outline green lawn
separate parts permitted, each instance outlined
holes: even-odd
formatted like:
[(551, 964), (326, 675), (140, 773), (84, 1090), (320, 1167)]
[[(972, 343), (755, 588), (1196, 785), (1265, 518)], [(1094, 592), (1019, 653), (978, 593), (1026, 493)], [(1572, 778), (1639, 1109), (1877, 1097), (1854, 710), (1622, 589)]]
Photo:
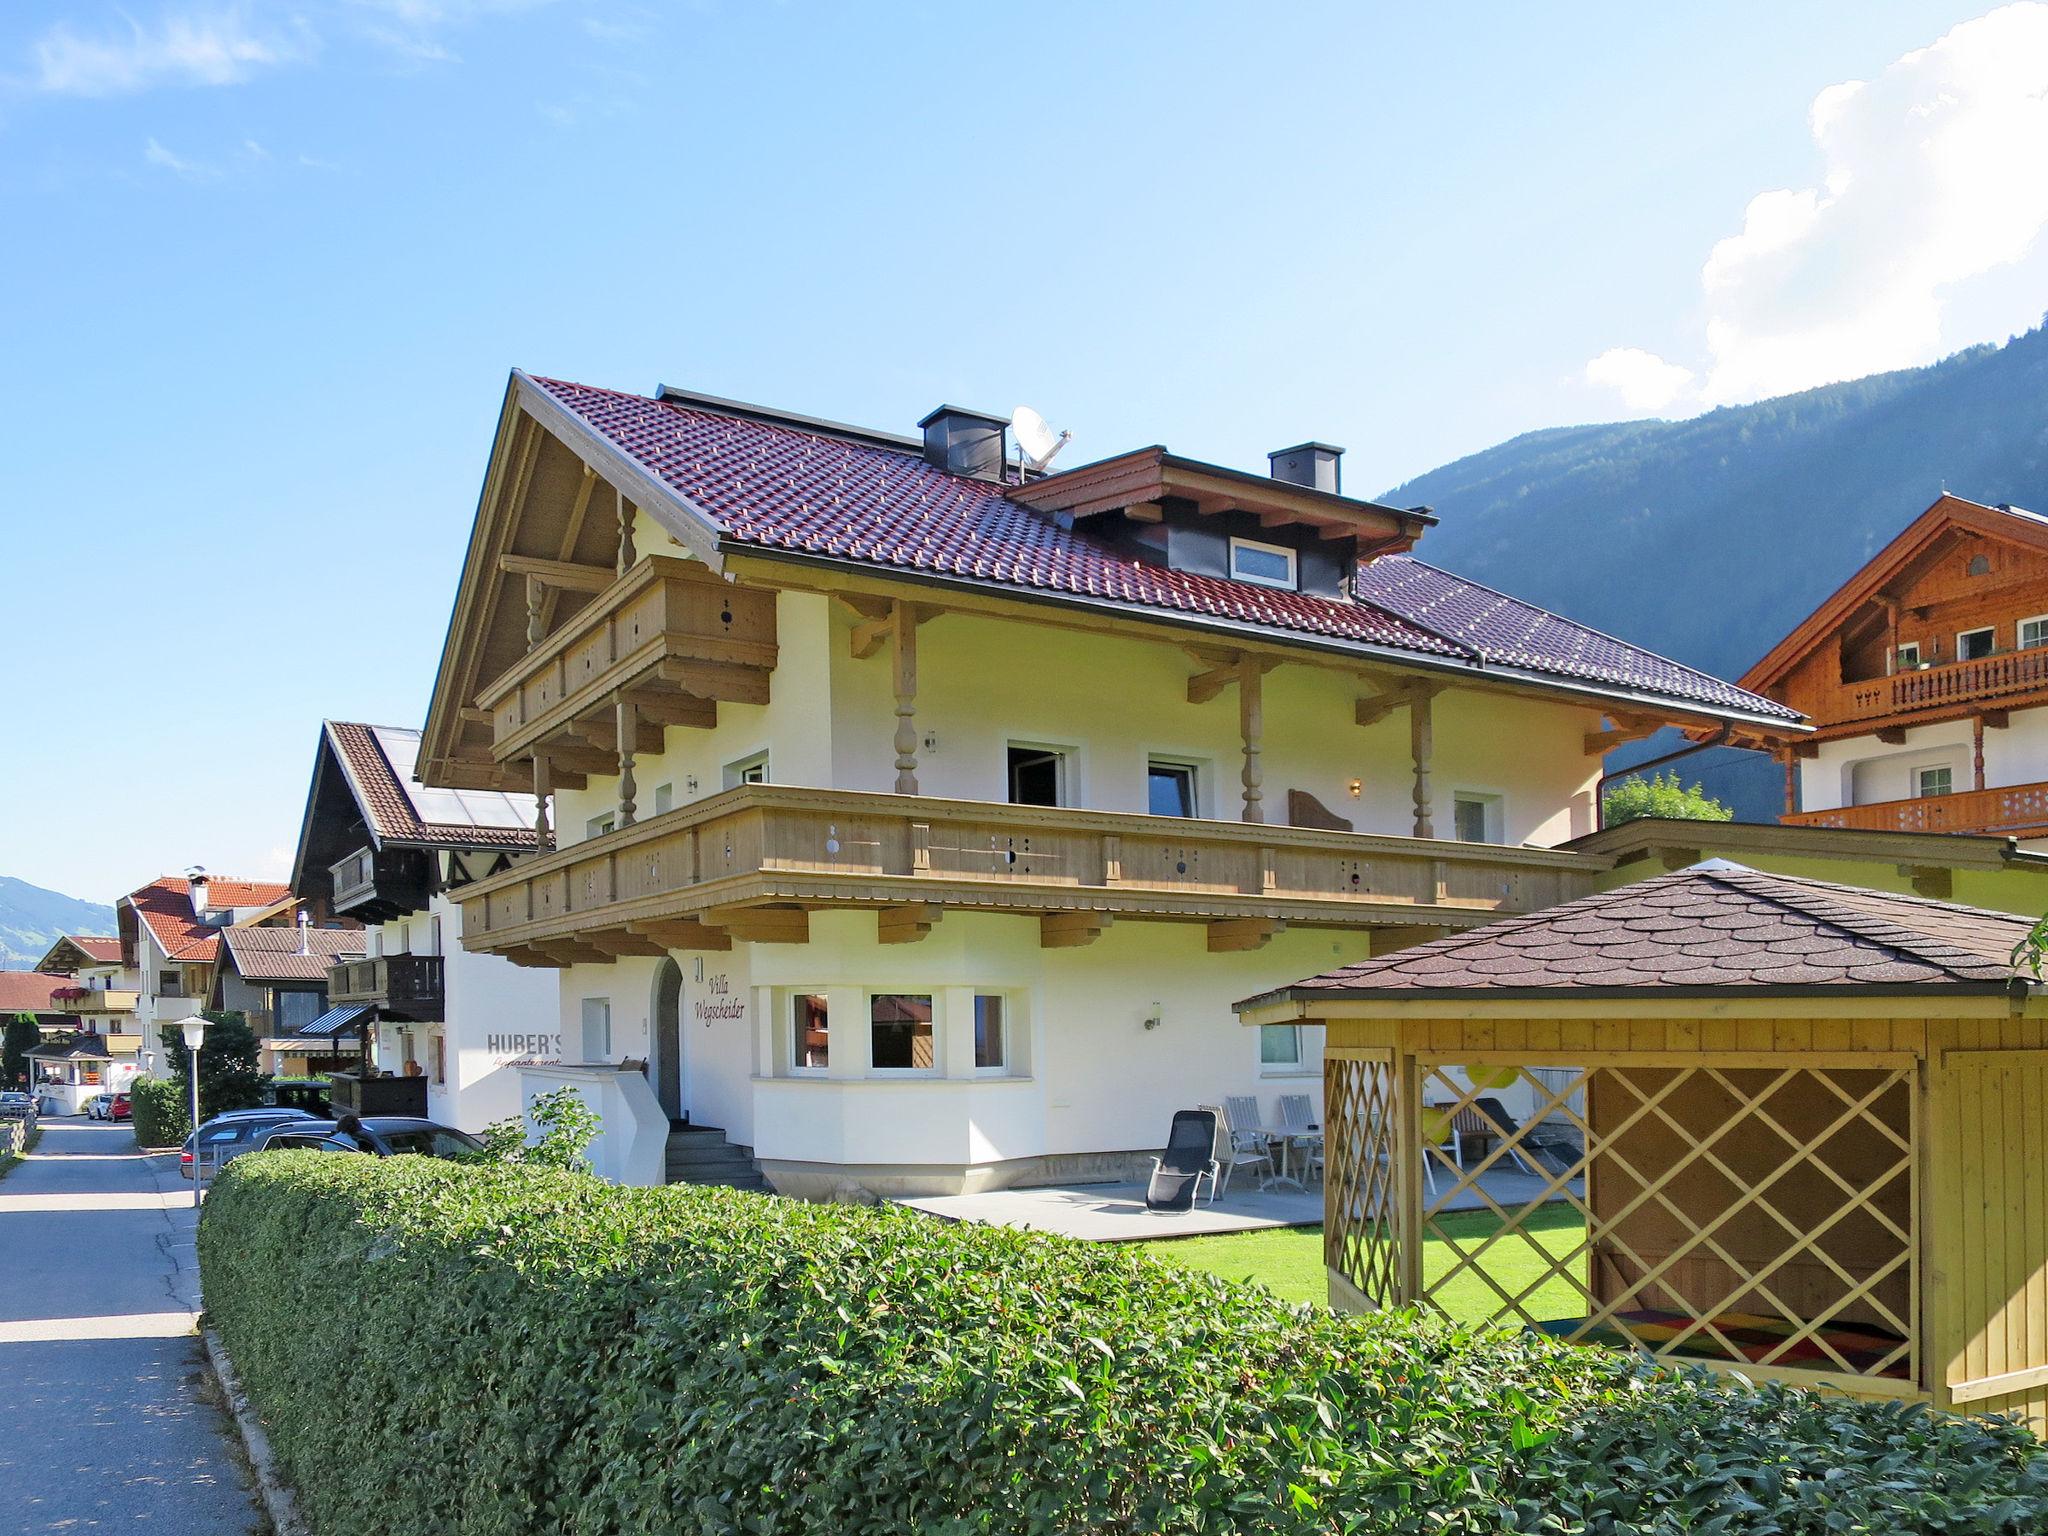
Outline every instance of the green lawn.
[[(1273, 1229), (1136, 1244), (1164, 1263), (1208, 1270), (1228, 1278), (1256, 1280), (1290, 1301), (1324, 1303), (1327, 1299), (1321, 1227)], [(1488, 1273), (1512, 1296), (1539, 1279), (1544, 1267), (1535, 1250), (1518, 1236), (1488, 1249), (1484, 1261)], [(1536, 1213), (1518, 1230), (1560, 1259), (1583, 1239), (1583, 1220), (1570, 1205), (1558, 1202)], [(1499, 1295), (1468, 1265), (1435, 1298), (1454, 1319), (1484, 1321), (1502, 1306)], [(1585, 1309), (1572, 1286), (1551, 1277), (1523, 1304), (1538, 1318), (1576, 1316)], [(1447, 1237), (1468, 1250), (1500, 1224), (1490, 1212), (1472, 1212), (1443, 1217), (1438, 1224)], [(1424, 1244), (1425, 1278), (1433, 1284), (1458, 1262), (1444, 1238), (1433, 1237)], [(1584, 1255), (1572, 1266), (1583, 1279)]]

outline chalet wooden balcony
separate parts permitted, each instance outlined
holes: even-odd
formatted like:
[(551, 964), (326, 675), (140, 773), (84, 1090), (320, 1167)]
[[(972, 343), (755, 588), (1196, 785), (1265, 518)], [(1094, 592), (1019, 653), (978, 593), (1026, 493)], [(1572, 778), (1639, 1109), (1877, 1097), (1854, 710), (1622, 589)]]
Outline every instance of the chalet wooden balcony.
[(330, 866), (333, 910), (337, 913), (345, 913), (375, 897), (375, 857), (372, 849), (365, 847), (355, 851)]
[(1253, 824), (752, 784), (559, 850), (465, 889), (464, 946), (536, 965), (560, 965), (682, 948), (726, 948), (731, 941), (806, 943), (810, 908), (874, 909), (882, 942), (914, 942), (950, 909), (1036, 914), (1046, 948), (1086, 944), (1115, 920), (1204, 922), (1211, 950), (1254, 949), (1284, 925), (1464, 927), (1502, 913), (1540, 908), (1590, 892), (1605, 858), (1552, 851)]
[(401, 954), (337, 962), (328, 969), (328, 999), (330, 1006), (365, 1005), (378, 1006), (401, 1018), (425, 1022), (441, 1021), (445, 1016), (444, 966), (442, 956)]
[(75, 1014), (120, 1013), (132, 1012), (137, 1006), (139, 994), (135, 991), (76, 987), (56, 989), (51, 996), (60, 1012)]
[(2011, 707), (2029, 693), (2048, 695), (2048, 646), (2004, 652), (1973, 660), (1951, 662), (1841, 686), (1828, 722), (1881, 720), (1895, 716), (1966, 712), (1970, 706)]
[(2048, 831), (2048, 783), (2034, 783), (1788, 814), (1780, 819), (1788, 825), (1866, 830), (2013, 836)]
[[(777, 654), (773, 594), (734, 586), (689, 563), (666, 556), (649, 556), (600, 590), (560, 628), (532, 640), (528, 654), (480, 691), (476, 703), (490, 715), (493, 755), (501, 764), (545, 755), (554, 766), (557, 787), (583, 772), (616, 773), (618, 751), (659, 751), (663, 725), (715, 725), (717, 702), (765, 703)], [(534, 631), (541, 627), (536, 597)]]

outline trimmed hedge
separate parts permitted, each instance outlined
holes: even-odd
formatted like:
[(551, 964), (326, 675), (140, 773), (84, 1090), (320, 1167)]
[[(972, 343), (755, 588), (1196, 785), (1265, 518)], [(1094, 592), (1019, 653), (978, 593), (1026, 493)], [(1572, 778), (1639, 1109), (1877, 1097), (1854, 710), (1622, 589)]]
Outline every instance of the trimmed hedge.
[(1405, 1317), (1341, 1318), (1104, 1246), (941, 1222), (897, 1209), (807, 1205), (712, 1188), (628, 1189), (549, 1170), (276, 1153), (231, 1162), (208, 1199), (198, 1238), (208, 1308), (319, 1536), (385, 1536), (394, 1531), (602, 1533), (1428, 1532), (2035, 1533), (2048, 1529), (2048, 1452), (2011, 1424), (1649, 1371), (1625, 1355)]
[(191, 1132), (186, 1087), (175, 1080), (138, 1078), (129, 1085), (133, 1129), (138, 1145), (148, 1148), (170, 1147), (180, 1145)]

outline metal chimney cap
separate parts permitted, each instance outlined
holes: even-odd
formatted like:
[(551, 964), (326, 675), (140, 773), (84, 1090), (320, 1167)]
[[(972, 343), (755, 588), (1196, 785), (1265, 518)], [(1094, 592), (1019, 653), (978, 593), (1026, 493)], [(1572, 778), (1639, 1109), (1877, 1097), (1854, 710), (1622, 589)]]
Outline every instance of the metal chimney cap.
[(1010, 425), (1010, 416), (998, 415), (944, 403), (930, 412), (916, 424), (921, 429), (927, 427), (934, 421), (944, 417), (957, 417), (1005, 428)]
[(1290, 447), (1272, 451), (1268, 455), (1269, 461), (1290, 454), (1309, 451), (1340, 455), (1347, 451), (1339, 446), (1316, 440), (1311, 440)]

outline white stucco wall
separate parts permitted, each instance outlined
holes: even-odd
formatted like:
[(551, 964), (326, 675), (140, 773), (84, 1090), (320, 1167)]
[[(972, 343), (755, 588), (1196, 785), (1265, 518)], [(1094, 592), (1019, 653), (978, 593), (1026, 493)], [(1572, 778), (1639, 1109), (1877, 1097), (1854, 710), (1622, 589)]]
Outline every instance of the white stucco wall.
[[(1815, 811), (1914, 797), (1916, 770), (1935, 765), (1949, 765), (1956, 793), (1974, 787), (1972, 725), (1967, 719), (1907, 729), (1903, 744), (1881, 743), (1874, 734), (1820, 743), (1815, 757), (1800, 762), (1801, 810)], [(2006, 727), (1986, 729), (1984, 736), (1986, 786), (1991, 788), (2048, 781), (2048, 709), (2013, 711)]]

